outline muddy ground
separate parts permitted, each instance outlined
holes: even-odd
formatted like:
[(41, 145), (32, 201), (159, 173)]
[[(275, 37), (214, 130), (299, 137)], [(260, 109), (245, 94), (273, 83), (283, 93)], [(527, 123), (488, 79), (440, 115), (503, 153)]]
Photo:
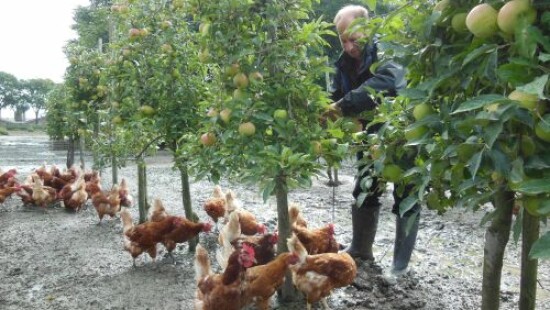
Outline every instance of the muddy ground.
[[(133, 269), (131, 256), (122, 250), (121, 224), (119, 219), (106, 220), (99, 226), (96, 211), (90, 206), (76, 214), (67, 212), (58, 206), (52, 206), (45, 211), (29, 206), (23, 206), (19, 199), (11, 198), (0, 207), (0, 309), (191, 309), (195, 288), (193, 264), (193, 255), (187, 252), (187, 245), (179, 245), (175, 252), (176, 264), (162, 253), (156, 263), (143, 256), (137, 260), (138, 267)], [(381, 271), (391, 265), (394, 228), (394, 218), (390, 211), (392, 200), (387, 196), (381, 217), (375, 245), (376, 266), (359, 262), (358, 277), (352, 286), (336, 290), (329, 300), (331, 309), (478, 309), (480, 305), (484, 228), (479, 225), (482, 213), (473, 213), (467, 210), (454, 210), (442, 216), (428, 210), (423, 210), (416, 249), (411, 260), (412, 271), (395, 286), (386, 286), (382, 280)], [(350, 160), (340, 171), (340, 179), (344, 184), (334, 189), (325, 185), (327, 178), (316, 179), (311, 189), (293, 191), (288, 198), (303, 205), (304, 216), (314, 227), (333, 221), (336, 226), (336, 237), (341, 243), (348, 244), (351, 235), (350, 210), (354, 168)], [(52, 149), (46, 136), (21, 134), (0, 137), (0, 165), (2, 169), (17, 168), (21, 180), (42, 163), (65, 165), (65, 151)], [(170, 154), (162, 153), (148, 160), (149, 198), (162, 198), (169, 212), (183, 215), (179, 176), (172, 168)], [(519, 296), (520, 246), (512, 241), (507, 248), (502, 282), (501, 309), (516, 309)], [(247, 208), (263, 220), (271, 230), (275, 227), (276, 209), (274, 199), (264, 204), (256, 188), (222, 181), (222, 187), (234, 190)], [(550, 309), (550, 268), (548, 262), (540, 262), (537, 309)], [(202, 202), (210, 195), (213, 185), (206, 181), (195, 181), (191, 185), (193, 204), (202, 220), (207, 216), (201, 209)], [(134, 196), (136, 196), (136, 166), (130, 165), (120, 170), (120, 175), (128, 180)], [(214, 251), (215, 234), (201, 235), (201, 241), (209, 250)], [(281, 305), (273, 298), (273, 309), (305, 309), (305, 304)], [(108, 168), (103, 175), (103, 188), (111, 187)], [(132, 207), (132, 214), (137, 221), (138, 211)], [(86, 157), (89, 168), (91, 158)]]

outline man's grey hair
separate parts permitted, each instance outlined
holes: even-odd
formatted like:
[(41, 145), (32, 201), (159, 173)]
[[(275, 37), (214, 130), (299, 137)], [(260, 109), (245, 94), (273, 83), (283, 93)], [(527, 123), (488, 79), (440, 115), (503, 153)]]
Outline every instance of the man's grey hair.
[(364, 7), (359, 5), (347, 5), (340, 9), (337, 13), (334, 19), (333, 23), (338, 27), (339, 22), (345, 17), (353, 17), (353, 19), (361, 17), (367, 18), (368, 20), (368, 14), (369, 14), (368, 10)]

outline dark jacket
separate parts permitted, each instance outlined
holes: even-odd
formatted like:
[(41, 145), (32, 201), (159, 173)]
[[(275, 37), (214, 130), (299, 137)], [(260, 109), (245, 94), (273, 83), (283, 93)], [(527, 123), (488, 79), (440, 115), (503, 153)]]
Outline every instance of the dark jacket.
[(343, 98), (342, 102), (339, 105), (344, 116), (358, 116), (361, 112), (374, 109), (378, 103), (376, 101), (369, 92), (368, 87), (385, 96), (396, 96), (398, 90), (406, 88), (405, 72), (404, 68), (400, 65), (394, 62), (386, 62), (380, 63), (373, 74), (370, 69), (371, 65), (378, 61), (376, 40), (371, 44), (367, 44), (364, 49), (363, 56), (363, 64), (359, 69), (358, 74), (354, 74), (355, 71), (353, 59), (343, 52), (339, 59), (335, 64), (336, 68), (336, 74), (333, 80), (332, 91), (332, 100), (335, 102)]

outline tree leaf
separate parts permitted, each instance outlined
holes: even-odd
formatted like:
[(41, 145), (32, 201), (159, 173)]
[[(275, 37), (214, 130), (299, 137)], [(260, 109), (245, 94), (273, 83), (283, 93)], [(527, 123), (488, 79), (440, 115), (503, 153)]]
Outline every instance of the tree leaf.
[(368, 194), (369, 193), (360, 193), (357, 198), (356, 201), (355, 206), (359, 208), (360, 207), (362, 206), (365, 199), (367, 198)]
[(523, 225), (522, 226), (523, 219), (522, 221), (523, 215), (523, 211), (519, 213), (515, 220), (514, 224), (512, 228), (513, 235), (513, 239), (516, 244), (518, 243), (519, 237), (520, 237)]
[(492, 104), (505, 100), (507, 100), (507, 98), (501, 95), (491, 94), (482, 95), (472, 99), (464, 102), (454, 111), (450, 114), (452, 115), (473, 110)]
[(473, 155), (471, 159), (468, 162), (468, 169), (472, 175), (472, 179), (475, 179), (475, 177), (479, 168), (481, 163), (482, 157), (484, 150), (482, 149), (481, 151)]
[(525, 92), (533, 94), (537, 94), (540, 98), (544, 98), (549, 99), (544, 96), (544, 92), (545, 86), (548, 81), (549, 76), (548, 74), (537, 77), (532, 82), (519, 87), (517, 87), (517, 89)]
[(484, 139), (486, 142), (489, 148), (492, 148), (495, 141), (502, 131), (503, 129), (503, 124), (500, 122), (494, 122), (485, 127), (484, 134)]
[(428, 97), (428, 93), (424, 90), (417, 89), (415, 88), (406, 88), (400, 91), (397, 93), (401, 96), (414, 100), (426, 99)]
[(540, 53), (539, 56), (539, 60), (542, 62), (546, 62), (550, 61), (550, 54), (544, 53)]
[(462, 68), (463, 67), (480, 56), (486, 53), (490, 53), (496, 51), (497, 46), (495, 44), (492, 44), (488, 45), (484, 45), (474, 50), (467, 55), (464, 60), (462, 64)]
[(528, 195), (536, 195), (545, 193), (550, 192), (550, 177), (542, 179), (536, 179), (526, 180), (517, 184), (514, 188), (517, 192), (522, 193)]
[(374, 12), (376, 9), (377, 0), (365, 0), (365, 3), (368, 8), (372, 11)]
[(546, 234), (539, 238), (533, 245), (529, 254), (530, 259), (550, 259), (550, 232), (546, 232)]
[(408, 211), (412, 209), (417, 202), (418, 201), (416, 197), (412, 196), (409, 196), (404, 199), (401, 202), (399, 206), (399, 211), (400, 217), (404, 217), (402, 216)]

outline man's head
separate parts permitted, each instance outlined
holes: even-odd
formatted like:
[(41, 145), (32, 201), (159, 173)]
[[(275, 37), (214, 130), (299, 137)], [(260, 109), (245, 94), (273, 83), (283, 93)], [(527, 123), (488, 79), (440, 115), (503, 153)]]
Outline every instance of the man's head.
[(334, 19), (334, 23), (336, 27), (344, 52), (353, 58), (360, 59), (363, 46), (358, 41), (366, 35), (360, 32), (352, 32), (348, 31), (349, 27), (356, 18), (364, 18), (368, 19), (368, 10), (362, 6), (356, 5), (348, 5), (339, 10)]

